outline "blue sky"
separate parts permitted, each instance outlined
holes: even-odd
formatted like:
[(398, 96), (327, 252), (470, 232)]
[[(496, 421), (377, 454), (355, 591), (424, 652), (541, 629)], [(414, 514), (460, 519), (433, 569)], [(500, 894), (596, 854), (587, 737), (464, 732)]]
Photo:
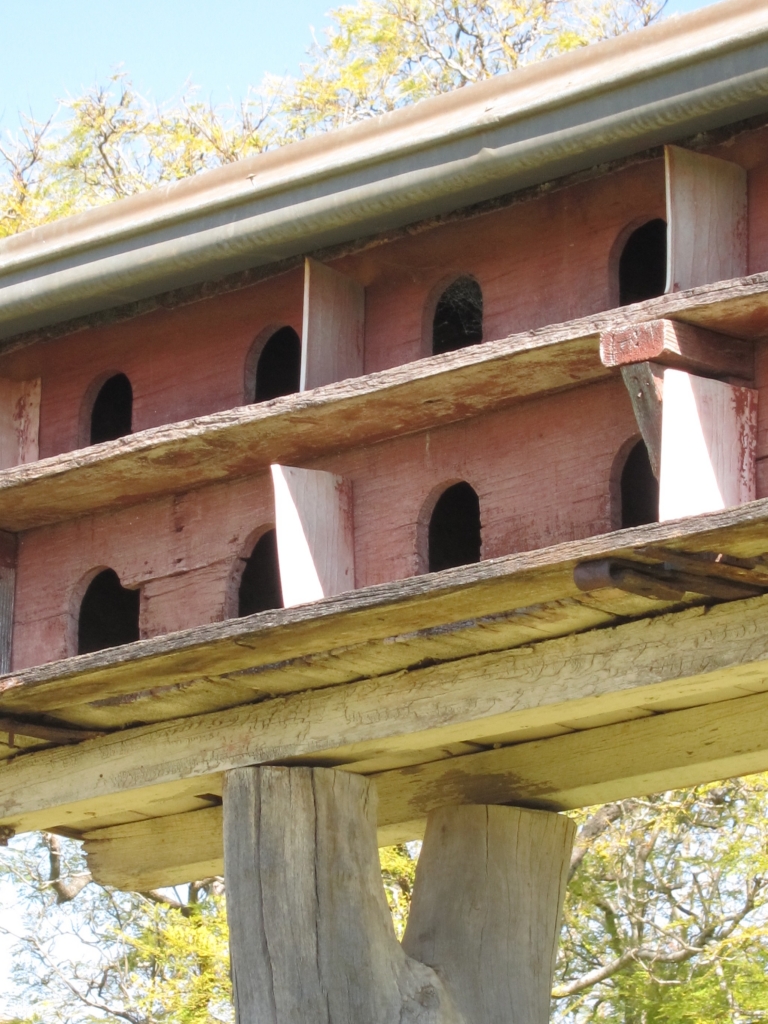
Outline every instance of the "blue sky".
[[(44, 121), (55, 112), (58, 98), (79, 94), (92, 83), (105, 81), (118, 66), (129, 72), (139, 92), (159, 103), (179, 95), (189, 81), (199, 86), (201, 96), (219, 104), (245, 95), (249, 85), (258, 85), (266, 71), (279, 75), (296, 73), (315, 32), (320, 35), (327, 22), (325, 11), (342, 4), (334, 0), (178, 0), (27, 0), (0, 0), (0, 34), (2, 38), (2, 59), (0, 63), (0, 132), (16, 128), (20, 109)], [(706, 5), (713, 0), (669, 0), (668, 13), (686, 12)]]

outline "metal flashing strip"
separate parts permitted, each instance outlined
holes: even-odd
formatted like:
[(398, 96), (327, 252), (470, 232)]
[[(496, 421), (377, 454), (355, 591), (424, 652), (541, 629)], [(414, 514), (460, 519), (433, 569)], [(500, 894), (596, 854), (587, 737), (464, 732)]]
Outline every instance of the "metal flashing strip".
[(712, 8), (514, 72), (335, 133), (290, 146), (0, 242), (0, 338), (240, 271), (406, 224), (559, 177), (705, 130), (736, 122), (768, 110), (768, 8), (754, 0), (729, 0)]

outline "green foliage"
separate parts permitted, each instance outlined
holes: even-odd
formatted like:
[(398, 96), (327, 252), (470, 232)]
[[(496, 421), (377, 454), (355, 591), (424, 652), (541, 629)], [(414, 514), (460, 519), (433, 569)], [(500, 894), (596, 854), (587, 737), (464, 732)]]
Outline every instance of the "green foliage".
[[(574, 873), (569, 886), (555, 994), (557, 998), (557, 1020), (575, 1022), (607, 1021), (625, 1024), (713, 1024), (720, 1021), (751, 1022), (768, 1019), (768, 986), (764, 980), (768, 959), (768, 824), (765, 819), (767, 780), (763, 775), (618, 804), (618, 816), (593, 840)], [(591, 819), (587, 811), (577, 815), (583, 825)]]
[(397, 937), (402, 939), (407, 921), (414, 881), (417, 861), (421, 843), (409, 843), (380, 849), (379, 851), (383, 882)]
[(291, 135), (302, 137), (315, 131), (336, 128), (515, 69), (523, 65), (649, 24), (659, 16), (665, 4), (647, 0), (580, 0), (448, 0), (361, 0), (353, 6), (340, 7), (330, 12), (332, 24), (323, 43), (316, 43), (310, 52), (312, 60), (282, 103)]
[[(22, 1011), (16, 1024), (90, 1024), (97, 1021), (137, 1024), (231, 1024), (233, 1017), (230, 995), (228, 944), (223, 888), (217, 879), (194, 885), (183, 901), (171, 894), (131, 894), (108, 890), (89, 881), (78, 843), (49, 837), (14, 841), (0, 858), (0, 881), (12, 882), (21, 913), (12, 971), (16, 997), (0, 1007), (0, 1012)], [(3, 923), (0, 932), (14, 932), (14, 928)]]
[(178, 101), (155, 107), (137, 94), (127, 76), (119, 74), (75, 99), (63, 102), (57, 117), (45, 125), (23, 118), (19, 132), (0, 146), (0, 237), (194, 175), (323, 131), (338, 128), (580, 46), (648, 24), (660, 16), (665, 0), (469, 0), (360, 0), (356, 5), (339, 7), (329, 12), (330, 25), (323, 39), (310, 47), (309, 62), (296, 80), (268, 77), (236, 107), (213, 107), (198, 101), (193, 90)]
[[(765, 813), (768, 776), (754, 776), (575, 813), (580, 829), (572, 864), (554, 992), (553, 1020), (561, 1024), (717, 1024), (725, 1020), (748, 1024), (768, 1019), (768, 822)], [(98, 1021), (150, 1024), (210, 1024), (232, 1021), (223, 883), (217, 878), (193, 884), (185, 893), (124, 894), (90, 883), (77, 843), (42, 836), (34, 842), (17, 840), (0, 857), (0, 882), (11, 879), (25, 912), (13, 962), (18, 1003), (0, 1004), (0, 1014), (22, 1013), (12, 1024), (89, 1024)], [(419, 843), (380, 850), (383, 880), (398, 937), (402, 936), (410, 904)]]
[(41, 125), (24, 119), (20, 134), (0, 150), (5, 163), (5, 175), (0, 177), (0, 237), (141, 192), (149, 188), (168, 184), (264, 150), (279, 143), (276, 127), (271, 125), (265, 96), (248, 96), (237, 109), (216, 109), (186, 97), (177, 105), (153, 107), (138, 95), (125, 75), (115, 75), (106, 87), (99, 86), (63, 105), (61, 123)]

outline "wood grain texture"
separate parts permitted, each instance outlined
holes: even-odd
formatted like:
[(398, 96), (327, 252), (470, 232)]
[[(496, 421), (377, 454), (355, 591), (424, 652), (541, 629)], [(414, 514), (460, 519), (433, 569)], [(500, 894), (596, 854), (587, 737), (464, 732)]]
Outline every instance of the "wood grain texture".
[(364, 369), (365, 291), (362, 285), (352, 278), (309, 257), (305, 262), (304, 298), (302, 340), (301, 387), (302, 391), (363, 375)]
[(274, 492), (278, 559), (284, 607), (291, 607), (333, 596), (355, 589), (354, 546), (351, 484), (337, 475), (321, 471), (274, 465), (271, 469)]
[[(747, 506), (673, 523), (649, 525), (429, 575), (366, 588), (309, 606), (271, 611), (142, 641), (130, 645), (32, 668), (0, 678), (0, 709), (9, 714), (55, 713), (62, 720), (78, 724), (66, 711), (93, 703), (102, 709), (101, 728), (121, 727), (123, 710), (138, 701), (145, 695), (177, 703), (177, 718), (186, 715), (185, 692), (205, 679), (222, 681), (211, 685), (210, 700), (224, 683), (247, 687), (252, 699), (281, 692), (360, 679), (361, 671), (375, 677), (429, 660), (440, 661), (588, 629), (622, 616), (639, 617), (669, 606), (609, 590), (592, 596), (580, 593), (572, 577), (576, 562), (607, 557), (632, 557), (663, 562), (680, 553), (707, 561), (720, 554), (742, 569), (747, 581), (766, 553), (765, 525), (768, 520), (768, 501), (762, 500)], [(195, 715), (204, 709), (195, 703)]]
[(309, 392), (138, 432), (126, 438), (0, 472), (0, 529), (24, 530), (97, 510), (139, 503), (155, 497), (246, 474), (265, 471), (271, 462), (301, 463), (331, 450), (369, 444), (485, 412), (529, 395), (555, 391), (603, 378), (610, 373), (597, 357), (598, 333), (647, 320), (671, 317), (739, 338), (753, 339), (768, 335), (768, 275), (760, 274), (745, 280), (729, 281), (584, 318), (422, 360)]
[(757, 437), (757, 391), (666, 368), (663, 377), (663, 403), (659, 500), (659, 518), (663, 521), (739, 505), (755, 498), (755, 460)]
[[(577, 731), (377, 773), (371, 776), (378, 793), (378, 844), (384, 846), (420, 838), (424, 832), (427, 816), (440, 807), (482, 803), (509, 804), (561, 810), (625, 799), (767, 769), (768, 750), (763, 723), (768, 712), (768, 696), (735, 689), (728, 698), (698, 707), (652, 713), (639, 707), (635, 719), (604, 725), (594, 725), (582, 718)], [(176, 884), (224, 870), (220, 807), (85, 833), (85, 849), (96, 880), (132, 891)]]
[(676, 292), (713, 282), (741, 277), (747, 272), (748, 241), (747, 234), (747, 173), (744, 168), (730, 161), (673, 146), (665, 146), (668, 239), (667, 292)]
[(302, 464), (336, 450), (347, 450), (443, 425), (491, 410), (530, 395), (571, 388), (576, 384), (606, 378), (611, 372), (598, 361), (596, 336), (566, 330), (483, 345), (324, 387), (167, 426), (150, 429), (92, 448), (82, 449), (0, 473), (0, 529), (24, 530), (104, 509), (133, 505), (170, 493), (181, 493), (203, 485), (268, 471), (270, 463)]
[(752, 695), (742, 690), (741, 695), (703, 706), (658, 713), (651, 716), (450, 759), (373, 775), (380, 797), (382, 841), (402, 834), (402, 822), (423, 822), (435, 806), (479, 802), (520, 804), (557, 811), (649, 794), (764, 770), (768, 762), (768, 747), (761, 724), (768, 709), (768, 696), (764, 693)]
[(407, 954), (435, 969), (466, 1021), (475, 1024), (547, 1024), (550, 1018), (551, 989), (570, 859), (576, 828), (573, 821), (560, 815), (508, 807), (466, 806), (441, 808), (429, 816), (417, 870), (411, 906), (402, 946)]
[(0, 378), (0, 470), (37, 461), (39, 452), (39, 429), (41, 386), (40, 379), (20, 381)]
[(655, 477), (659, 479), (661, 466), (664, 370), (661, 365), (650, 362), (641, 362), (621, 366), (621, 372), (633, 409), (636, 421), (647, 449), (650, 463)]
[[(81, 821), (86, 808), (96, 824), (99, 815), (119, 807), (122, 796), (137, 804), (136, 791), (188, 781), (249, 764), (320, 758), (323, 764), (353, 764), (387, 751), (429, 749), (453, 742), (495, 742), (497, 737), (534, 727), (578, 723), (579, 718), (657, 708), (696, 706), (722, 698), (723, 689), (757, 693), (764, 689), (768, 647), (764, 626), (768, 597), (668, 614), (506, 651), (462, 659), (369, 680), (292, 695), (218, 713), (122, 731), (74, 746), (40, 751), (8, 763), (0, 769), (0, 822), (21, 830), (61, 826)], [(211, 791), (203, 782), (199, 791)]]
[(602, 332), (600, 338), (600, 357), (605, 366), (614, 367), (650, 361), (666, 366), (670, 366), (709, 376), (721, 378), (737, 377), (749, 382), (754, 379), (754, 345), (688, 324), (662, 319)]
[(375, 839), (375, 794), (365, 779), (318, 768), (242, 768), (227, 774), (224, 786), (224, 839), (227, 903), (235, 1010), (239, 1024), (359, 1024), (370, 1021), (379, 1024), (463, 1024), (435, 971), (408, 957), (395, 937), (381, 879)]

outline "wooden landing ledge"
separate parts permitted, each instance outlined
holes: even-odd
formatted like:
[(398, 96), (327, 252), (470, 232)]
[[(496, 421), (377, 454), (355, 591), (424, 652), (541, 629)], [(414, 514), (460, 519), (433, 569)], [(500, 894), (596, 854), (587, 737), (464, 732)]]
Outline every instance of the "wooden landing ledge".
[[(376, 776), (399, 770), (429, 780), (410, 802), (388, 797), (380, 821), (392, 835), (405, 835), (426, 806), (462, 790), (453, 761), (472, 777), (463, 790), (476, 801), (487, 788), (487, 800), (573, 806), (617, 792), (615, 758), (592, 760), (581, 746), (570, 762), (587, 767), (568, 785), (545, 754), (518, 775), (492, 760), (491, 753), (622, 724), (627, 730), (672, 713), (736, 700), (747, 712), (719, 746), (715, 716), (694, 744), (678, 750), (665, 739), (653, 784), (681, 785), (727, 767), (730, 773), (768, 768), (768, 731), (755, 709), (768, 700), (768, 499), (736, 509), (633, 529), (362, 590), (312, 604), (214, 624), (0, 677), (0, 717), (64, 729), (67, 743), (40, 749), (5, 747), (0, 770), (0, 829), (57, 829), (73, 835), (216, 806), (221, 790), (221, 774), (229, 768), (259, 763), (334, 765)], [(603, 584), (586, 591), (573, 582), (576, 565), (612, 558), (633, 561), (641, 570), (702, 580), (675, 599), (654, 599)], [(717, 603), (705, 597), (712, 580), (746, 584), (759, 596)], [(72, 745), (75, 729), (105, 733)], [(472, 772), (475, 756), (489, 759), (488, 771)], [(448, 759), (444, 772), (429, 766)], [(630, 773), (638, 786), (639, 766)]]
[(679, 293), (416, 362), (257, 405), (247, 406), (145, 431), (121, 439), (0, 472), (0, 529), (17, 532), (102, 510), (134, 504), (169, 493), (177, 493), (225, 479), (264, 471), (270, 463), (301, 464), (328, 453), (430, 428), (487, 412), (516, 400), (592, 382), (618, 372), (600, 363), (599, 332), (660, 318), (673, 318), (741, 339), (754, 340), (768, 336), (768, 273)]

